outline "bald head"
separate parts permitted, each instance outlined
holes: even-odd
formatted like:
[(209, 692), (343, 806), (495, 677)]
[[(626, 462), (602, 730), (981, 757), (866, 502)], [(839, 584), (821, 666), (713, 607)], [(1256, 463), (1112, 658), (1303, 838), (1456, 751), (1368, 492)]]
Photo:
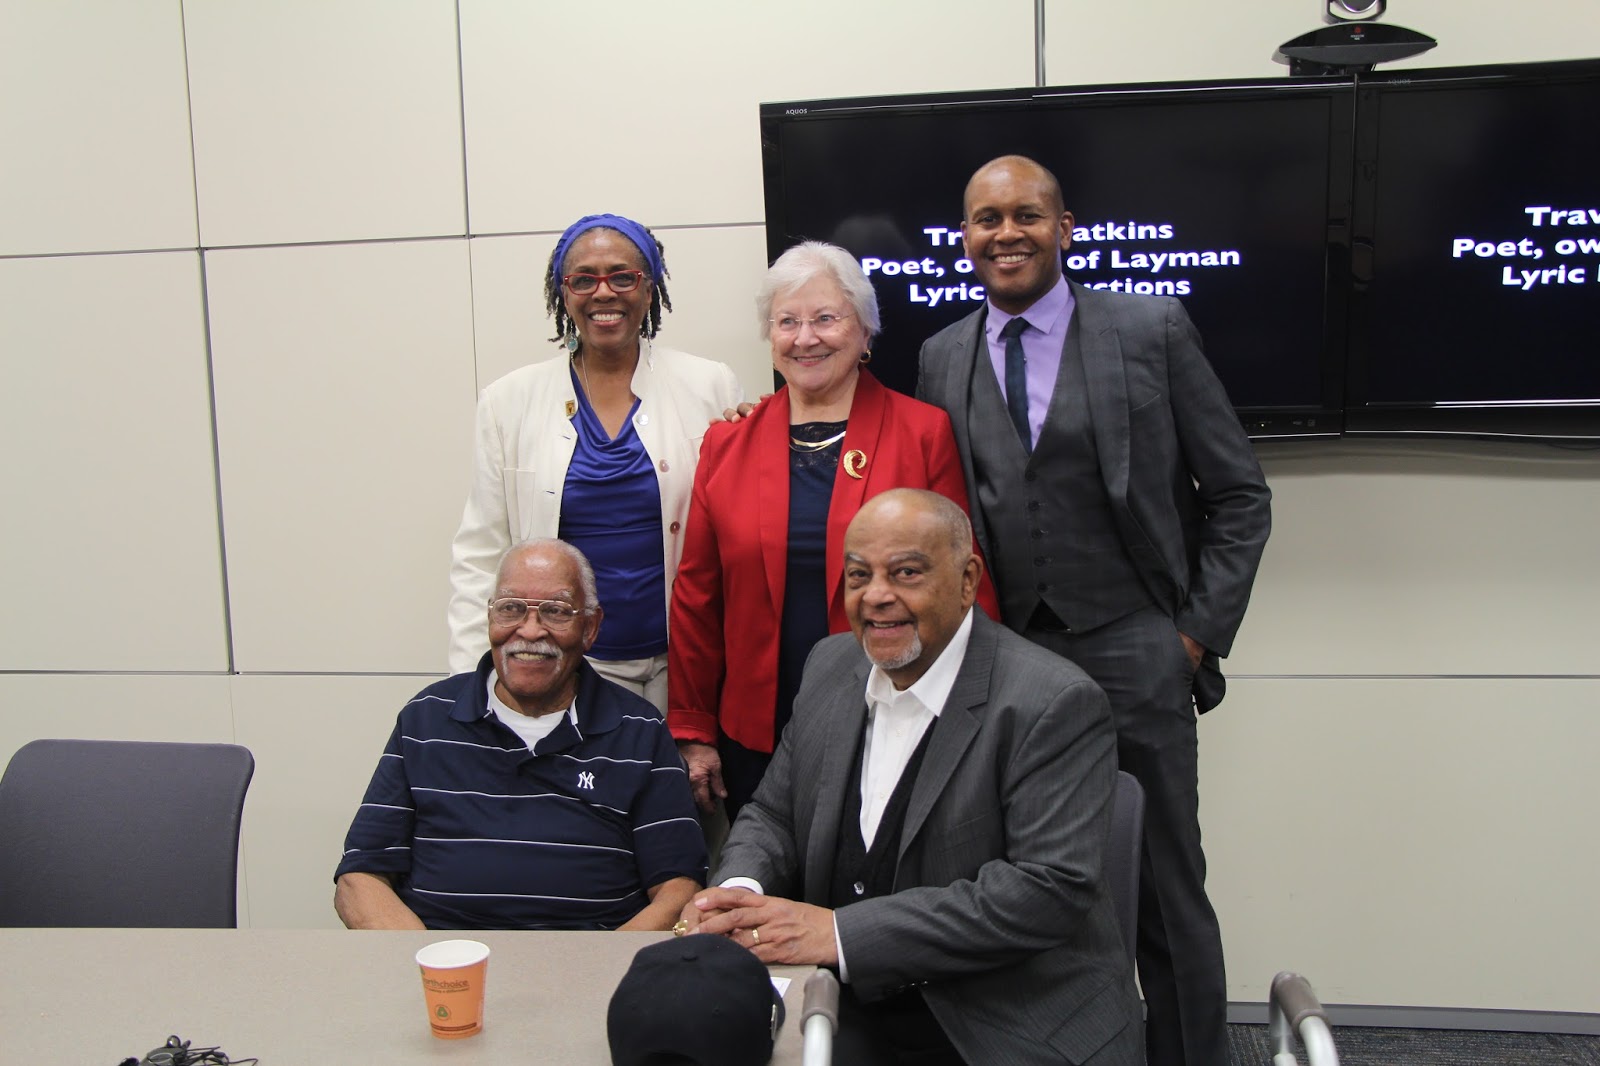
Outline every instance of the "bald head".
[(520, 543), (507, 550), (501, 559), (496, 578), (496, 595), (519, 595), (508, 590), (507, 576), (517, 571), (525, 562), (536, 559), (554, 561), (563, 569), (570, 567), (570, 584), (574, 592), (582, 592), (583, 606), (592, 607), (599, 606), (596, 585), (592, 567), (581, 551), (571, 544), (556, 538), (539, 538)]
[(867, 524), (908, 522), (922, 525), (959, 559), (965, 553), (970, 553), (973, 535), (970, 520), (959, 506), (941, 494), (926, 489), (897, 488), (887, 490), (867, 500), (845, 533), (847, 542), (857, 523)]
[(1028, 157), (1020, 155), (1005, 155), (989, 161), (975, 171), (964, 190), (963, 217), (971, 219), (974, 192), (990, 180), (999, 179), (1012, 183), (1023, 181), (1038, 183), (1040, 190), (1047, 198), (1047, 206), (1053, 208), (1052, 214), (1060, 215), (1066, 210), (1062, 190), (1058, 180), (1050, 170)]

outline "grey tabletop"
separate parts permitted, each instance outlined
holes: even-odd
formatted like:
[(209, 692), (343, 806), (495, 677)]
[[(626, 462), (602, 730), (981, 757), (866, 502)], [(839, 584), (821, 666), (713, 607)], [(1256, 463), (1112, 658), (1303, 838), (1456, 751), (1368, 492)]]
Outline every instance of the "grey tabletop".
[[(7, 974), (0, 1009), (0, 1059), (7, 1063), (61, 1063), (114, 1066), (127, 1057), (139, 1058), (175, 1033), (199, 1046), (220, 1046), (231, 1058), (260, 1057), (261, 1066), (308, 1066), (330, 1062), (502, 1064), (609, 1064), (604, 1017), (611, 993), (637, 949), (670, 934), (583, 932), (354, 932), (339, 930), (0, 929), (0, 964)], [(481, 940), (491, 947), (483, 1033), (465, 1040), (438, 1040), (430, 1034), (414, 953), (425, 944), (458, 936)], [(785, 997), (787, 1018), (771, 1062), (796, 1065), (801, 1059), (799, 1025), (802, 985), (811, 967), (774, 967), (773, 976), (793, 978)]]

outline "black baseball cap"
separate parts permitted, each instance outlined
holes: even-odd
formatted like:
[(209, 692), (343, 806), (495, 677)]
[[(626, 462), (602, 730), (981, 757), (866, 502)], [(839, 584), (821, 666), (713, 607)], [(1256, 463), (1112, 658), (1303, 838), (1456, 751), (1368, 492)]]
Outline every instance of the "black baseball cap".
[(763, 964), (750, 951), (719, 935), (697, 934), (663, 940), (640, 949), (611, 997), (606, 1020), (613, 1066), (651, 1066), (656, 1063), (687, 1062), (703, 1066), (762, 1066), (770, 1061), (775, 1039), (785, 1017), (784, 1005)]

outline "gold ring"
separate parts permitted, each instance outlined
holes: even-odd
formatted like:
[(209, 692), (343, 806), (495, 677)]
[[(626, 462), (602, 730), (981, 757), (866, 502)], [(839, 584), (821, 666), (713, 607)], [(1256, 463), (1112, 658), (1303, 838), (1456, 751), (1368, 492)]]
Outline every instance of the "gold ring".
[(759, 946), (760, 942), (759, 929), (752, 926), (751, 933), (753, 946)]
[(672, 929), (674, 936), (680, 937), (686, 935), (689, 928), (687, 918), (681, 918), (673, 925)]

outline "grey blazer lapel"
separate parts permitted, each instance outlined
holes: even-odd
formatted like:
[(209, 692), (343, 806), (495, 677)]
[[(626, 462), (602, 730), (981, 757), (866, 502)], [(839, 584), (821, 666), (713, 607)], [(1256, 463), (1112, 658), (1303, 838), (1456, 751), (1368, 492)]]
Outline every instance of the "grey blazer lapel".
[[(936, 801), (950, 789), (951, 780), (980, 726), (979, 709), (987, 703), (996, 643), (994, 626), (981, 611), (975, 610), (969, 644), (954, 686), (938, 718), (911, 795), (897, 860), (903, 861), (907, 848), (922, 829)], [(957, 795), (952, 802), (962, 802)]]
[(987, 532), (976, 497), (976, 482), (969, 418), (973, 377), (979, 355), (987, 356), (987, 347), (983, 331), (987, 309), (986, 305), (961, 322), (946, 350), (940, 356), (944, 362), (942, 387), (934, 390), (935, 394), (918, 398), (943, 408), (949, 417), (969, 494), (969, 510), (980, 549), (987, 558), (991, 553)]
[(1130, 425), (1125, 371), (1118, 330), (1113, 319), (1105, 313), (1093, 292), (1070, 282), (1075, 301), (1075, 312), (1079, 325), (1079, 341), (1092, 424), (1103, 479), (1114, 505), (1120, 509), (1126, 508), (1130, 468)]
[(865, 726), (865, 687), (870, 666), (863, 656), (860, 664), (835, 681), (834, 690), (813, 705), (828, 712), (829, 719), (825, 729), (820, 732), (824, 746), (808, 769), (814, 770), (814, 780), (808, 789), (814, 797), (813, 809), (809, 814), (812, 829), (805, 844), (803, 899), (821, 903), (827, 900), (839, 846), (838, 835), (847, 789), (860, 787), (860, 781), (849, 781), (854, 756)]

